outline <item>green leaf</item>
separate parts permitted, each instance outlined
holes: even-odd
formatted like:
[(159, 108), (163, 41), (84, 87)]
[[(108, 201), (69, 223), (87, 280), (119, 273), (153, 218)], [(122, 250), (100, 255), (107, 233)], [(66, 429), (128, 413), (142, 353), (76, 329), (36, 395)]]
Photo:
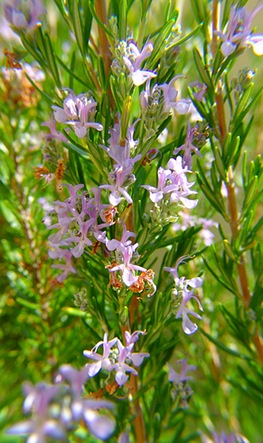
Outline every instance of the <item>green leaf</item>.
[(258, 181), (259, 181), (257, 176), (253, 176), (255, 177), (251, 180), (249, 185), (246, 190), (245, 197), (242, 208), (242, 213), (245, 213), (249, 205), (250, 205), (253, 199), (255, 202), (255, 194), (257, 194), (258, 190)]
[(203, 23), (201, 23), (195, 27), (191, 32), (180, 39), (168, 47), (167, 49), (173, 48), (179, 46), (180, 46), (188, 40), (192, 38), (195, 34), (199, 32), (199, 30), (203, 27)]
[(29, 301), (24, 299), (20, 297), (16, 297), (16, 301), (20, 304), (30, 309), (35, 311), (39, 311), (39, 312), (41, 311), (41, 307), (38, 304), (30, 302)]
[(49, 36), (46, 32), (44, 35), (45, 43), (45, 52), (47, 64), (50, 71), (52, 75), (56, 85), (58, 88), (62, 88), (62, 86), (58, 70), (54, 53), (51, 41)]
[(74, 140), (69, 136), (69, 134), (64, 131), (63, 131), (65, 135), (70, 141), (70, 143), (63, 143), (63, 144), (66, 148), (70, 149), (84, 157), (88, 158), (88, 154), (87, 150), (86, 150)]
[(127, 24), (127, 11), (128, 13), (127, 6), (127, 0), (123, 0), (119, 2), (119, 22), (118, 22), (120, 33), (120, 40), (126, 40)]
[(208, 68), (203, 64), (202, 58), (199, 52), (195, 47), (193, 50), (194, 60), (196, 67), (202, 80), (207, 86), (210, 89), (208, 90), (214, 91), (213, 81), (208, 72)]
[(221, 203), (218, 199), (216, 193), (209, 187), (211, 186), (206, 186), (197, 175), (197, 180), (199, 184), (200, 188), (211, 204), (216, 210), (218, 212), (223, 216), (226, 221), (230, 220), (225, 210), (224, 206), (219, 203)]
[(9, 200), (11, 195), (11, 193), (10, 188), (3, 183), (1, 179), (0, 182), (0, 190), (1, 200)]
[(252, 359), (252, 358), (244, 354), (242, 354), (228, 347), (217, 339), (212, 336), (206, 332), (199, 326), (199, 329), (203, 335), (207, 338), (213, 343), (220, 349), (229, 354), (237, 358), (239, 358), (247, 361), (251, 361)]
[(162, 26), (157, 34), (157, 38), (154, 44), (154, 48), (152, 54), (146, 62), (147, 69), (151, 69), (151, 70), (155, 69), (158, 62), (164, 51), (166, 50), (165, 45), (165, 41), (166, 39), (172, 31), (172, 29), (176, 22), (178, 15), (178, 11), (175, 11), (174, 14), (173, 18), (171, 19), (166, 23)]
[(231, 260), (237, 263), (237, 259), (232, 248), (231, 248), (230, 244), (228, 240), (224, 239), (223, 242), (224, 247), (227, 254)]
[[(59, 64), (63, 67), (64, 70), (70, 74), (70, 82), (74, 81), (72, 80), (73, 78), (77, 80), (78, 82), (84, 86), (85, 86), (85, 88), (94, 90), (94, 85), (85, 79), (85, 81), (76, 75), (74, 71), (67, 67), (60, 58), (56, 54), (56, 59), (57, 59)], [(72, 57), (71, 63), (75, 62), (74, 58), (73, 60), (73, 54)], [(96, 96), (94, 93), (94, 98), (96, 98)]]

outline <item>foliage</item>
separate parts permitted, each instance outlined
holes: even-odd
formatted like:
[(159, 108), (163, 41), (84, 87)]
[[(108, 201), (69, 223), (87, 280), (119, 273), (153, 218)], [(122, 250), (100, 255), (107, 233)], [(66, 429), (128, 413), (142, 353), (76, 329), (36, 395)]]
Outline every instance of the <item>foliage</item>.
[[(249, 2), (194, 0), (182, 3), (178, 11), (175, 1), (136, 0), (56, 0), (31, 2), (3, 1), (3, 14), (10, 23), (2, 22), (3, 67), (0, 75), (1, 237), (0, 281), (1, 351), (0, 440), (13, 443), (22, 441), (18, 434), (27, 435), (27, 442), (69, 441), (73, 443), (106, 440), (113, 443), (144, 442), (207, 442), (262, 441), (263, 353), (262, 328), (262, 222), (263, 168), (259, 150), (262, 143), (262, 96), (260, 55), (263, 37), (252, 28), (263, 7), (253, 8)], [(22, 408), (28, 416), (18, 430)]]

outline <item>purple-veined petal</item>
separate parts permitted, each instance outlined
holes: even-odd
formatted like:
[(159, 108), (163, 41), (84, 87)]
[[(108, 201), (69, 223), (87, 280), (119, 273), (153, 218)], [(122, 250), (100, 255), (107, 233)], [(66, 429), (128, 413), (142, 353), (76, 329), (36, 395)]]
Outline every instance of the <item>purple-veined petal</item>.
[(54, 112), (54, 118), (57, 122), (61, 123), (65, 123), (67, 120), (67, 116), (65, 112), (62, 108), (59, 107), (54, 105), (52, 108)]
[(8, 428), (6, 432), (9, 434), (19, 434), (17, 435), (24, 434), (28, 434), (32, 432), (34, 428), (33, 422), (29, 420), (27, 421), (20, 422)]
[(150, 357), (150, 354), (148, 353), (132, 353), (130, 356), (130, 358), (132, 362), (136, 367), (140, 366), (143, 362), (144, 358)]
[[(198, 204), (198, 200), (192, 200), (182, 197), (179, 198), (179, 199), (185, 208), (186, 207), (188, 209), (193, 209)], [(172, 202), (172, 197), (171, 200)]]
[(189, 280), (188, 281), (188, 285), (192, 287), (193, 288), (201, 287), (203, 283), (203, 279), (200, 277), (195, 277), (197, 278), (193, 278)]
[(260, 35), (254, 35), (250, 37), (249, 36), (248, 43), (249, 43), (253, 46), (252, 47), (254, 53), (259, 56), (263, 55), (263, 34), (258, 34)]
[(110, 418), (104, 415), (99, 414), (91, 409), (88, 409), (84, 411), (84, 417), (88, 427), (91, 433), (96, 437), (102, 439), (100, 440), (105, 440), (109, 438), (112, 434), (114, 432), (115, 426), (115, 422)]
[[(100, 370), (102, 366), (102, 365), (101, 361), (96, 362), (98, 363), (93, 363), (89, 365), (89, 368), (88, 373), (90, 377), (94, 377)], [(86, 356), (85, 354), (85, 350), (84, 353), (85, 357)]]
[(182, 115), (187, 113), (189, 110), (191, 103), (190, 101), (182, 99), (175, 103), (174, 107), (178, 113), (178, 114)]
[[(76, 134), (78, 138), (84, 138), (87, 132), (87, 130), (86, 126), (78, 126), (75, 124), (74, 123), (74, 128), (75, 134)], [(73, 124), (71, 123), (67, 122), (69, 123), (67, 124)]]
[(120, 369), (116, 372), (115, 379), (119, 386), (123, 386), (127, 381), (128, 379), (128, 375), (122, 370)]
[(150, 71), (137, 70), (132, 73), (132, 79), (135, 86), (139, 86), (143, 84), (149, 79), (156, 77), (156, 76), (157, 75)]
[(236, 45), (232, 43), (233, 42), (227, 40), (227, 41), (224, 42), (221, 47), (221, 50), (225, 57), (227, 57), (232, 54), (235, 50), (236, 49)]
[(54, 438), (57, 439), (64, 439), (66, 436), (65, 432), (60, 423), (54, 420), (49, 420), (44, 423), (43, 430), (44, 434)]

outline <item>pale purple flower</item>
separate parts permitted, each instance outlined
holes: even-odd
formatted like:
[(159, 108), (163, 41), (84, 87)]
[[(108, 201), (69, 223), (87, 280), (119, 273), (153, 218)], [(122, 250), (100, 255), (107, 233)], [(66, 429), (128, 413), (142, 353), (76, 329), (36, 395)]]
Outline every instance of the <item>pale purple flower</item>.
[(179, 373), (177, 373), (171, 365), (167, 364), (169, 368), (169, 371), (168, 380), (178, 385), (192, 379), (192, 377), (187, 375), (188, 371), (196, 370), (196, 366), (192, 365), (188, 365), (186, 358), (178, 361), (175, 363), (181, 365), (181, 369)]
[(183, 167), (183, 159), (179, 155), (176, 159), (172, 158), (169, 160), (167, 165), (169, 169), (173, 171), (169, 177), (171, 184), (170, 188), (172, 192), (171, 193), (170, 202), (176, 202), (180, 204), (188, 209), (194, 208), (197, 204), (199, 200), (193, 200), (186, 198), (192, 194), (197, 194), (197, 192), (190, 189), (194, 184), (187, 181), (186, 173), (189, 172), (187, 167)]
[(213, 242), (214, 236), (213, 232), (209, 229), (214, 226), (217, 227), (219, 224), (210, 219), (200, 218), (196, 216), (183, 211), (179, 211), (178, 214), (180, 220), (172, 225), (172, 228), (175, 232), (180, 230), (185, 231), (187, 228), (200, 225), (202, 228), (197, 234), (202, 240), (206, 246), (210, 246)]
[(6, 432), (9, 434), (22, 435), (22, 436), (29, 435), (25, 443), (47, 443), (46, 437), (50, 437), (57, 440), (64, 440), (66, 437), (66, 431), (61, 423), (53, 419), (39, 420), (40, 421), (33, 420), (27, 420), (16, 424), (10, 427)]
[(136, 149), (138, 142), (133, 139), (134, 132), (137, 121), (132, 124), (134, 125), (129, 126), (127, 132), (127, 136), (124, 146), (120, 144), (120, 124), (116, 123), (113, 128), (109, 130), (110, 135), (111, 135), (108, 141), (109, 146), (100, 145), (116, 163), (114, 165), (116, 171), (121, 168), (126, 171), (127, 176), (130, 173), (135, 163), (141, 158), (141, 154), (139, 154), (134, 157), (130, 157), (131, 150)]
[(149, 79), (156, 77), (156, 75), (151, 71), (140, 69), (141, 65), (144, 60), (150, 56), (153, 50), (153, 45), (149, 42), (144, 45), (141, 53), (138, 48), (134, 43), (130, 43), (128, 46), (127, 56), (124, 56), (123, 59), (125, 64), (129, 70), (134, 85), (139, 86), (146, 82)]
[(245, 440), (242, 439), (242, 440), (237, 437), (234, 433), (232, 433), (228, 435), (223, 432), (222, 432), (219, 434), (215, 432), (212, 433), (214, 441), (212, 442), (217, 443), (245, 443)]
[(57, 377), (57, 381), (66, 380), (70, 383), (70, 391), (72, 398), (72, 402), (70, 407), (74, 420), (80, 421), (83, 417), (91, 433), (98, 438), (103, 440), (109, 438), (113, 432), (115, 427), (115, 423), (113, 419), (96, 411), (98, 409), (105, 408), (109, 409), (113, 408), (113, 403), (106, 400), (88, 399), (82, 398), (83, 386), (89, 377), (89, 365), (87, 365), (79, 371), (71, 366), (69, 365), (64, 365), (59, 368), (59, 373)]
[(80, 370), (78, 370), (70, 365), (68, 364), (63, 364), (59, 369), (58, 374), (56, 378), (56, 382), (60, 382), (64, 380), (68, 381), (71, 387), (71, 392), (75, 397), (79, 397), (83, 391), (83, 387), (85, 383), (88, 379), (89, 378), (88, 367), (86, 366)]
[(128, 364), (131, 363), (137, 367), (141, 365), (144, 359), (151, 355), (148, 353), (133, 353), (131, 352), (135, 343), (132, 343), (128, 346), (123, 346), (119, 339), (117, 343), (119, 353), (118, 356), (118, 360), (115, 365), (116, 374), (115, 379), (119, 386), (123, 385), (127, 382), (128, 378), (127, 372), (137, 376), (138, 372), (132, 367)]
[(173, 153), (175, 155), (182, 151), (184, 151), (183, 159), (182, 164), (183, 167), (187, 167), (189, 171), (190, 170), (192, 169), (192, 151), (196, 155), (201, 156), (197, 147), (193, 145), (193, 140), (196, 133), (196, 127), (191, 127), (188, 123), (188, 128), (186, 136), (185, 143), (179, 147), (174, 150)]
[(118, 443), (130, 443), (130, 441), (128, 433), (124, 432), (123, 432), (119, 435), (118, 439)]
[[(49, 436), (52, 440), (66, 440), (68, 431), (80, 420), (84, 419), (90, 432), (96, 437), (105, 440), (111, 436), (115, 427), (115, 423), (113, 419), (101, 413), (101, 408), (111, 409), (115, 406), (110, 401), (83, 398), (83, 386), (89, 377), (89, 367), (78, 370), (69, 365), (62, 365), (57, 373), (55, 385), (48, 385), (44, 383), (40, 383), (34, 386), (29, 383), (24, 385), (25, 400), (24, 405), (24, 412), (27, 413), (31, 412), (32, 416), (30, 420), (25, 421), (11, 427), (7, 432), (11, 434), (29, 434), (27, 443), (45, 443), (49, 440)], [(62, 382), (66, 380), (70, 386)]]
[(109, 268), (109, 271), (112, 272), (121, 271), (123, 284), (124, 283), (127, 287), (129, 287), (136, 283), (139, 277), (135, 275), (135, 271), (147, 272), (147, 269), (137, 265), (132, 264), (131, 261), (132, 258), (135, 250), (137, 248), (138, 244), (134, 244), (136, 245), (130, 245), (121, 248), (122, 258), (123, 258), (123, 262), (111, 268)]
[(51, 116), (49, 120), (45, 122), (41, 123), (41, 126), (45, 126), (49, 128), (50, 132), (50, 134), (45, 134), (45, 139), (48, 140), (55, 139), (65, 143), (68, 141), (64, 134), (56, 129), (56, 123), (55, 119)]
[(237, 47), (241, 47), (252, 46), (253, 50), (256, 55), (263, 55), (263, 34), (252, 35), (251, 30), (252, 21), (259, 11), (263, 6), (263, 5), (260, 5), (250, 14), (245, 7), (239, 8), (233, 5), (230, 12), (230, 18), (228, 24), (228, 28), (225, 33), (221, 32), (217, 32), (217, 33), (223, 42), (221, 48), (221, 50), (224, 56), (227, 57), (233, 53)]
[[(78, 258), (85, 252), (86, 248), (92, 246), (94, 240), (102, 243), (106, 243), (106, 231), (104, 229), (111, 225), (114, 221), (110, 219), (108, 223), (105, 219), (105, 212), (109, 207), (109, 205), (101, 204), (100, 199), (101, 193), (101, 189), (97, 188), (90, 189), (94, 194), (93, 198), (89, 196), (85, 190), (80, 193), (79, 192), (84, 186), (81, 184), (76, 186), (68, 185), (64, 185), (68, 188), (70, 196), (64, 202), (58, 201), (54, 202), (53, 208), (48, 207), (48, 212), (45, 217), (47, 229), (52, 230), (56, 229), (57, 231), (49, 236), (50, 249), (49, 256), (54, 259), (66, 260), (66, 263), (53, 265), (54, 268), (60, 269), (64, 272), (58, 277), (58, 281), (63, 281), (70, 272), (76, 272), (72, 264), (72, 257)], [(52, 215), (56, 216), (56, 222), (52, 223)], [(98, 223), (102, 219), (104, 223)]]
[(187, 167), (182, 166), (183, 158), (178, 156), (176, 159), (171, 158), (167, 165), (169, 169), (165, 169), (161, 167), (158, 170), (158, 184), (157, 188), (149, 185), (141, 185), (150, 192), (150, 198), (152, 202), (156, 204), (164, 199), (165, 195), (169, 194), (171, 203), (175, 202), (180, 205), (190, 209), (195, 207), (198, 201), (196, 200), (191, 200), (186, 197), (192, 194), (196, 194), (197, 192), (190, 189), (195, 183), (189, 183), (186, 176), (186, 173), (189, 172)]
[(86, 246), (92, 246), (92, 242), (87, 236), (87, 234), (88, 230), (93, 222), (92, 220), (88, 220), (82, 224), (77, 235), (71, 235), (67, 240), (68, 242), (72, 242), (77, 243), (71, 250), (72, 255), (76, 258), (79, 258), (83, 253)]
[(203, 318), (193, 310), (188, 308), (187, 304), (190, 300), (194, 299), (197, 303), (200, 310), (203, 311), (201, 303), (197, 296), (194, 295), (193, 289), (201, 287), (203, 283), (203, 279), (199, 277), (188, 279), (178, 276), (178, 268), (181, 263), (185, 263), (186, 256), (182, 256), (176, 263), (175, 268), (165, 267), (164, 270), (169, 272), (173, 275), (175, 286), (173, 293), (175, 297), (175, 301), (180, 300), (180, 305), (178, 310), (176, 314), (176, 319), (182, 317), (182, 326), (185, 333), (189, 335), (194, 333), (198, 329), (197, 325), (190, 320), (188, 316), (191, 315), (199, 319)]
[(121, 167), (117, 168), (108, 175), (113, 184), (105, 184), (100, 186), (101, 189), (105, 189), (110, 191), (109, 200), (110, 204), (115, 207), (119, 205), (119, 204), (124, 198), (130, 205), (133, 201), (127, 190), (125, 189), (131, 182), (135, 181), (135, 176), (129, 173), (130, 168), (127, 170)]
[[(113, 434), (115, 427), (115, 423), (113, 419), (107, 416), (97, 412), (90, 408), (86, 408), (84, 411), (84, 418), (87, 425), (90, 431), (95, 437), (100, 439), (102, 440), (106, 440)], [(98, 401), (98, 409), (100, 406)]]
[(51, 437), (62, 440), (66, 437), (65, 429), (62, 423), (58, 420), (53, 419), (48, 412), (49, 405), (53, 401), (57, 394), (59, 389), (58, 386), (50, 385), (43, 383), (38, 383), (35, 387), (30, 383), (25, 383), (23, 388), (25, 399), (23, 406), (24, 412), (28, 413), (32, 411), (33, 415), (31, 419), (18, 423), (7, 430), (8, 434), (29, 435), (27, 442), (42, 443), (46, 443), (46, 437)]
[[(132, 373), (132, 374), (137, 376), (138, 375), (137, 371), (126, 363), (126, 360), (130, 352), (130, 350), (122, 345), (122, 343), (118, 340), (117, 344), (119, 353), (118, 356), (118, 360), (114, 366), (114, 368), (116, 372), (115, 379), (119, 386), (123, 386), (127, 381), (128, 377), (127, 373)], [(132, 349), (133, 345), (130, 345), (129, 349)]]
[(93, 98), (89, 98), (86, 94), (81, 94), (76, 96), (72, 90), (68, 90), (68, 96), (64, 100), (63, 105), (63, 109), (53, 104), (52, 108), (54, 112), (54, 117), (57, 122), (66, 124), (72, 126), (78, 138), (84, 138), (87, 132), (87, 128), (93, 128), (99, 131), (103, 130), (103, 126), (99, 123), (89, 121), (90, 113), (93, 117), (97, 104)]
[(167, 170), (161, 167), (158, 170), (158, 185), (156, 189), (155, 187), (148, 185), (142, 185), (142, 187), (148, 190), (150, 194), (150, 199), (153, 203), (157, 203), (163, 199), (165, 194), (169, 192), (171, 193), (170, 188), (167, 184), (167, 180), (170, 175), (171, 175), (171, 171), (169, 169)]
[(193, 95), (197, 101), (202, 101), (207, 91), (207, 85), (199, 81), (194, 81), (189, 84), (189, 86), (193, 91)]
[(116, 123), (113, 128), (109, 131), (111, 136), (109, 139), (109, 146), (100, 145), (100, 147), (106, 151), (111, 158), (115, 161), (114, 170), (109, 173), (110, 184), (104, 184), (99, 187), (102, 189), (110, 190), (109, 200), (110, 204), (115, 207), (124, 199), (130, 204), (133, 201), (127, 190), (131, 183), (135, 181), (135, 177), (132, 171), (134, 164), (141, 158), (140, 154), (133, 157), (130, 156), (130, 151), (135, 149), (138, 143), (133, 139), (134, 129), (136, 122), (128, 128), (127, 135), (124, 145), (120, 145), (120, 124)]
[[(111, 356), (112, 352), (111, 353), (111, 349), (117, 342), (117, 338), (111, 339), (113, 340), (108, 341), (108, 335), (106, 332), (104, 335), (104, 340), (99, 342), (91, 351), (86, 350), (83, 352), (84, 356), (88, 358), (96, 361), (97, 362), (92, 364), (88, 365), (89, 370), (88, 371), (90, 377), (94, 376), (102, 369), (110, 371), (114, 369), (114, 361)], [(103, 348), (103, 354), (98, 354), (97, 351), (100, 346), (104, 347)]]
[(177, 75), (167, 84), (165, 83), (161, 85), (159, 85), (159, 88), (162, 89), (164, 97), (164, 111), (169, 112), (170, 112), (171, 109), (175, 109), (179, 114), (184, 114), (188, 112), (190, 107), (191, 101), (188, 99), (179, 99), (178, 101), (178, 91), (175, 89), (174, 84), (177, 79), (181, 77), (185, 77), (182, 75)]
[(188, 365), (187, 359), (177, 360), (176, 364), (180, 364), (181, 368), (180, 372), (176, 372), (172, 366), (167, 363), (169, 369), (169, 373), (168, 377), (169, 381), (173, 383), (174, 391), (176, 395), (180, 397), (183, 406), (185, 409), (188, 405), (187, 401), (191, 396), (193, 392), (191, 388), (188, 386), (187, 382), (193, 378), (187, 374), (188, 372), (196, 369), (196, 366)]
[[(86, 357), (97, 361), (97, 363), (88, 364), (88, 372), (90, 376), (94, 376), (102, 369), (106, 370), (110, 372), (115, 371), (115, 380), (119, 386), (123, 386), (128, 381), (128, 374), (138, 375), (138, 373), (131, 365), (131, 363), (138, 368), (143, 362), (144, 358), (150, 357), (148, 353), (136, 353), (132, 352), (134, 344), (137, 340), (140, 333), (144, 334), (146, 332), (138, 331), (132, 334), (128, 333), (126, 336), (126, 345), (125, 347), (117, 337), (108, 342), (107, 334), (104, 335), (104, 340), (99, 342), (91, 351), (84, 351), (83, 353)], [(100, 346), (103, 346), (103, 354), (98, 354), (97, 351)]]
[(22, 2), (21, 0), (10, 0), (3, 4), (3, 12), (5, 17), (12, 27), (16, 30), (31, 31), (35, 29), (40, 23), (39, 21), (41, 16), (45, 14), (46, 10), (43, 4), (42, 0), (27, 0)]
[(27, 413), (33, 410), (37, 414), (41, 415), (45, 415), (47, 411), (48, 407), (50, 403), (54, 398), (57, 394), (58, 390), (58, 386), (51, 385), (44, 383), (39, 383), (35, 386), (28, 382), (23, 385), (23, 392), (25, 396), (25, 400), (23, 405), (23, 409), (25, 413)]
[(0, 18), (0, 34), (4, 41), (8, 41), (13, 44), (20, 44), (21, 46), (21, 41), (18, 35), (14, 32), (10, 26), (10, 24), (4, 16), (3, 14)]
[(77, 270), (73, 267), (72, 262), (72, 255), (71, 251), (65, 250), (64, 249), (63, 258), (65, 259), (65, 263), (52, 265), (52, 268), (58, 269), (62, 271), (62, 272), (58, 277), (57, 275), (57, 280), (60, 282), (62, 282), (67, 278), (70, 273), (76, 274)]
[(131, 335), (129, 331), (125, 331), (125, 335), (126, 347), (127, 347), (132, 344), (136, 343), (139, 339), (139, 335), (145, 335), (146, 333), (146, 331), (141, 331), (137, 330), (139, 331), (134, 331)]
[(132, 245), (132, 241), (128, 239), (131, 237), (135, 238), (136, 236), (136, 234), (132, 232), (127, 230), (125, 223), (122, 222), (122, 226), (123, 230), (121, 239), (120, 240), (114, 239), (110, 240), (106, 239), (106, 246), (109, 251), (113, 251), (117, 249), (120, 251), (122, 251), (128, 246)]
[(186, 306), (188, 302), (192, 299), (195, 299), (197, 302), (200, 310), (204, 311), (203, 310), (201, 303), (198, 298), (194, 295), (193, 291), (191, 291), (184, 289), (182, 292), (182, 296), (183, 298), (179, 308), (176, 315), (176, 319), (182, 317), (182, 325), (184, 332), (188, 335), (193, 334), (198, 329), (197, 325), (190, 320), (188, 316), (191, 315), (197, 318), (198, 319), (202, 319), (202, 317), (194, 311)]

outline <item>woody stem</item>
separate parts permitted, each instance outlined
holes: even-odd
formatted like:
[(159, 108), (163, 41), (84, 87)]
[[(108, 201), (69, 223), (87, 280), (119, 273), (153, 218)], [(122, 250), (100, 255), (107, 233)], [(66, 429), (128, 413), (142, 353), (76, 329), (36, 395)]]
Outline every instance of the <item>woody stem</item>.
[[(230, 227), (232, 235), (232, 241), (234, 241), (237, 235), (239, 228), (239, 220), (235, 190), (235, 183), (234, 183), (232, 166), (230, 166), (227, 173), (227, 180), (226, 185), (230, 219)], [(216, 106), (218, 123), (219, 139), (223, 151), (225, 141), (227, 136), (227, 128), (225, 112), (224, 99), (222, 89), (221, 82), (219, 79), (216, 95)], [(239, 258), (239, 262), (237, 266), (242, 298), (245, 310), (249, 309), (251, 297), (248, 281), (246, 265), (244, 254), (241, 254)], [(213, 0), (213, 11), (212, 18), (213, 22), (212, 24), (213, 28), (212, 49), (213, 56), (215, 56), (217, 48), (218, 14), (219, 3), (218, 0)], [(256, 332), (252, 338), (258, 354), (259, 359), (263, 364), (263, 342), (261, 337)]]

